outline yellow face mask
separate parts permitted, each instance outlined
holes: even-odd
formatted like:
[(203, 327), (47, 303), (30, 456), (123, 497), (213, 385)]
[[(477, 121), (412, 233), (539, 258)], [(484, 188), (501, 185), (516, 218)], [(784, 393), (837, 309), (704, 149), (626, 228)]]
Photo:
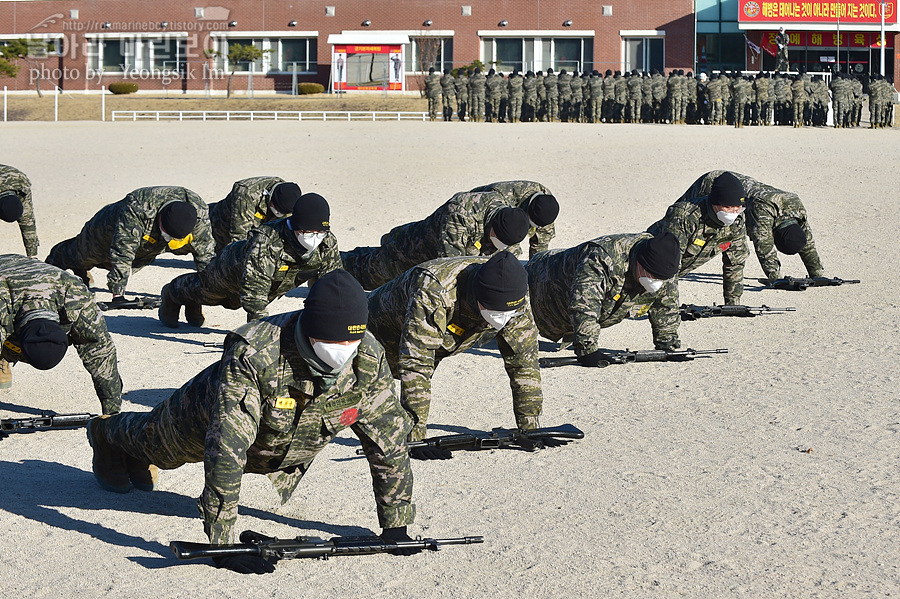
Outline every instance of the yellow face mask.
[(167, 243), (168, 247), (172, 250), (176, 250), (192, 242), (192, 234), (188, 234), (186, 237), (179, 239), (172, 239)]

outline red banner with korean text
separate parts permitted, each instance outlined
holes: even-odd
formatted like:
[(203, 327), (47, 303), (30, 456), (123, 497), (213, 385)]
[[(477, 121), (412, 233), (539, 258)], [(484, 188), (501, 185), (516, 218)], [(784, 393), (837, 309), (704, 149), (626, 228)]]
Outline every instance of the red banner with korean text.
[[(788, 2), (771, 0), (740, 0), (739, 23), (761, 22), (786, 23), (828, 23), (840, 20), (841, 24), (880, 24), (882, 16), (881, 11), (882, 4), (880, 0), (813, 0)], [(885, 5), (885, 23), (897, 24), (897, 0), (888, 0)]]
[[(839, 35), (836, 31), (786, 31), (790, 47), (808, 47), (812, 48), (821, 47), (825, 48), (839, 46), (843, 48), (866, 48), (871, 47), (880, 48), (880, 32), (847, 32), (841, 31)], [(776, 47), (775, 38), (777, 31), (763, 32), (760, 46), (766, 49)], [(887, 36), (887, 47), (892, 47), (893, 36)]]

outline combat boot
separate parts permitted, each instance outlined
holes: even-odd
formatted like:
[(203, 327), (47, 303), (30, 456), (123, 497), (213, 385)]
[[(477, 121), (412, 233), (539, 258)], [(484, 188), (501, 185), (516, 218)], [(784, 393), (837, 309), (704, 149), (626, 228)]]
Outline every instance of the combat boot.
[(185, 304), (185, 316), (188, 323), (189, 324), (196, 327), (202, 327), (205, 321), (204, 315), (202, 311), (202, 305), (195, 303)]
[(142, 491), (151, 492), (155, 489), (155, 485), (158, 481), (159, 473), (158, 468), (154, 465), (141, 459), (126, 455), (125, 458), (125, 463), (129, 479), (135, 488)]
[(0, 389), (7, 389), (12, 387), (12, 375), (11, 366), (9, 362), (4, 359), (0, 359)]
[(179, 328), (179, 317), (181, 305), (174, 301), (169, 290), (169, 285), (165, 285), (161, 292), (161, 302), (158, 311), (159, 320), (166, 326), (170, 328)]
[(87, 435), (89, 443), (93, 450), (92, 470), (99, 485), (106, 490), (117, 493), (128, 493), (131, 488), (131, 482), (126, 464), (124, 452), (110, 444), (105, 433), (106, 422), (110, 416), (104, 415), (89, 421), (87, 427)]

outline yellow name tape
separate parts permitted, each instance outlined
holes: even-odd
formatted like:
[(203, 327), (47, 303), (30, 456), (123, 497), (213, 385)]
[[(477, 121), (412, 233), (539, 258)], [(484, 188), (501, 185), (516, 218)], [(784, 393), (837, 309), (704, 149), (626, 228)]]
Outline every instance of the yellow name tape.
[(276, 399), (275, 408), (280, 409), (290, 410), (296, 408), (296, 400), (290, 397), (280, 397)]
[(289, 270), (289, 266), (288, 265), (284, 265), (280, 267), (279, 266), (279, 271), (285, 271)]
[(146, 242), (147, 241), (152, 244), (155, 244), (157, 240), (149, 235), (144, 235), (143, 238)]
[(7, 340), (7, 341), (4, 342), (4, 346), (14, 352), (14, 353), (21, 354), (22, 352), (21, 348), (11, 342)]
[(464, 333), (464, 329), (453, 323), (450, 323), (447, 327), (448, 331), (455, 335), (460, 336)]
[(265, 215), (260, 213), (261, 212), (256, 212), (255, 215), (255, 217), (261, 220), (265, 218)]
[(693, 244), (694, 244), (701, 247), (705, 245), (706, 243), (706, 241), (698, 238), (694, 240)]

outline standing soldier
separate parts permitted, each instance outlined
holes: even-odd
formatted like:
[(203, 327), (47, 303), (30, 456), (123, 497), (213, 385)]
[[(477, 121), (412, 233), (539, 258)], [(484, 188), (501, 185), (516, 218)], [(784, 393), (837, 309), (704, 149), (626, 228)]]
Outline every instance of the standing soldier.
[[(781, 190), (739, 173), (729, 172), (741, 182), (745, 191), (747, 207), (746, 214), (747, 232), (754, 246), (757, 257), (767, 278), (771, 282), (782, 277), (778, 251), (787, 255), (799, 254), (810, 277), (820, 277), (826, 274), (817, 252), (805, 209), (797, 194)], [(687, 198), (708, 195), (716, 179), (727, 171), (718, 170), (709, 172), (697, 179), (682, 197)]]
[(522, 99), (521, 120), (528, 122), (532, 122), (536, 120), (537, 106), (537, 82), (534, 71), (528, 70), (522, 82)]
[(185, 316), (188, 323), (199, 328), (205, 321), (202, 305), (219, 305), (229, 309), (244, 308), (248, 322), (266, 317), (269, 303), (307, 282), (310, 286), (323, 275), (341, 267), (337, 241), (330, 231), (330, 209), (326, 200), (318, 194), (308, 193), (298, 199), (291, 217), (279, 220), (252, 232), (248, 238), (230, 244), (201, 272), (181, 275), (162, 288), (159, 318), (164, 325), (177, 329), (181, 305), (185, 306)]
[(250, 231), (264, 224), (291, 214), (294, 204), (301, 194), (300, 188), (296, 183), (286, 182), (279, 177), (259, 176), (240, 180), (234, 183), (230, 193), (222, 200), (209, 205), (209, 214), (212, 232), (216, 245), (216, 253), (221, 252), (223, 248), (234, 241), (245, 239)]
[(207, 207), (197, 194), (183, 187), (160, 186), (140, 188), (131, 192), (122, 200), (104, 207), (85, 225), (77, 236), (59, 243), (52, 248), (46, 262), (62, 269), (70, 269), (88, 285), (89, 271), (93, 266), (108, 270), (107, 285), (113, 296), (111, 306), (127, 300), (123, 296), (131, 274), (152, 263), (154, 258), (167, 250), (193, 254), (196, 269), (201, 272), (215, 256), (214, 245)]
[(710, 114), (710, 122), (714, 125), (720, 125), (724, 123), (724, 106), (722, 90), (722, 81), (718, 73), (714, 73), (707, 88), (709, 100)]
[(615, 96), (614, 101), (613, 118), (615, 122), (620, 123), (624, 122), (625, 116), (625, 110), (628, 99), (628, 92), (627, 81), (622, 75), (620, 71), (616, 71), (614, 78), (614, 92)]
[(511, 123), (520, 122), (522, 115), (522, 109), (524, 90), (524, 78), (515, 70), (510, 76), (508, 80), (509, 94), (509, 118)]
[(777, 46), (776, 63), (775, 70), (784, 73), (790, 71), (788, 54), (789, 36), (785, 33), (784, 27), (780, 27), (779, 31), (774, 38)]
[(652, 107), (653, 103), (652, 96), (652, 80), (648, 71), (643, 71), (641, 78), (641, 107), (640, 122), (645, 123), (649, 123), (653, 122), (652, 115)]
[(495, 69), (491, 68), (488, 72), (485, 81), (485, 122), (495, 122), (497, 115), (499, 100), (499, 82), (497, 78)]
[(832, 96), (833, 127), (840, 128), (843, 126), (846, 113), (847, 100), (849, 99), (849, 89), (845, 81), (841, 72), (838, 71), (833, 74), (830, 87)]
[(456, 86), (455, 79), (450, 72), (450, 69), (445, 68), (439, 82), (441, 88), (443, 103), (443, 113), (444, 121), (451, 121), (454, 108), (453, 101), (456, 95)]
[(694, 77), (692, 72), (688, 72), (684, 79), (685, 93), (684, 105), (685, 121), (691, 124), (696, 124), (700, 121), (697, 116), (698, 108), (698, 85), (697, 81)]
[(31, 183), (27, 176), (19, 170), (13, 167), (0, 164), (0, 219), (10, 223), (17, 221), (27, 256), (36, 258), (39, 245), (34, 214)]
[(755, 82), (756, 94), (756, 106), (757, 124), (764, 126), (768, 126), (771, 121), (771, 100), (769, 94), (769, 84), (768, 73), (759, 73), (756, 78)]
[(543, 81), (546, 93), (547, 107), (547, 117), (550, 122), (557, 121), (559, 116), (559, 94), (558, 77), (554, 73), (552, 68), (548, 68)]
[(638, 72), (635, 68), (631, 73), (626, 82), (628, 94), (627, 113), (628, 122), (633, 123), (640, 123), (640, 114), (642, 102), (642, 80)]
[(488, 255), (521, 242), (529, 231), (529, 216), (523, 209), (509, 207), (497, 192), (459, 192), (425, 219), (396, 227), (381, 237), (381, 245), (377, 247), (359, 247), (341, 254), (343, 266), (368, 290), (375, 289), (420, 263), (442, 257)]
[(794, 128), (798, 128), (803, 127), (804, 115), (808, 98), (807, 87), (800, 75), (794, 75), (791, 84), (792, 114)]
[(648, 313), (656, 349), (670, 350), (679, 348), (678, 329), (680, 318), (676, 283), (673, 279), (678, 271), (680, 251), (677, 239), (671, 233), (655, 237), (647, 233), (604, 236), (565, 250), (553, 250), (541, 253), (525, 264), (535, 323), (541, 336), (564, 345), (572, 344), (579, 363), (584, 366), (598, 366), (603, 358), (600, 342), (601, 329), (615, 325), (630, 316)]
[(787, 125), (790, 121), (791, 91), (790, 82), (786, 77), (781, 74), (776, 74), (774, 81), (774, 91), (775, 125)]
[(500, 98), (498, 105), (499, 109), (498, 110), (497, 121), (503, 123), (508, 122), (509, 120), (508, 112), (509, 102), (509, 90), (507, 77), (502, 72), (498, 73)]
[[(684, 195), (669, 208), (664, 218), (649, 227), (648, 232), (658, 236), (668, 231), (675, 235), (682, 251), (678, 279), (698, 268), (721, 253), (723, 265), (723, 294), (726, 305), (739, 304), (743, 289), (743, 271), (748, 251), (746, 244), (746, 230), (744, 216), (745, 195), (742, 184), (733, 174), (727, 172), (716, 177), (707, 196)], [(678, 306), (677, 287), (674, 294)]]
[(852, 97), (852, 104), (853, 110), (851, 122), (852, 126), (858, 127), (861, 119), (861, 113), (863, 101), (863, 86), (859, 77), (850, 76), (850, 80)]
[(537, 332), (528, 303), (527, 273), (517, 259), (508, 252), (499, 252), (489, 259), (480, 257), (458, 257), (435, 260), (416, 266), (369, 295), (369, 331), (382, 343), (394, 377), (400, 380), (401, 402), (415, 423), (409, 440), (424, 439), (431, 400), (431, 382), (435, 370), (444, 358), (464, 352), (476, 344), (481, 345), (495, 338), (510, 382), (516, 426), (522, 430), (538, 429), (542, 405), (541, 379), (538, 364), (538, 345)]
[(537, 102), (536, 100), (537, 111), (536, 120), (540, 122), (547, 122), (548, 106), (546, 88), (542, 71), (538, 71), (535, 76), (536, 82), (536, 92)]
[(557, 81), (559, 112), (561, 122), (568, 122), (570, 117), (572, 98), (572, 91), (571, 87), (572, 75), (567, 72), (566, 69), (561, 69)]
[[(92, 419), (86, 432), (93, 451), (93, 474), (100, 485), (111, 492), (128, 493), (133, 485), (144, 492), (155, 489), (159, 469), (175, 469), (187, 463), (204, 462), (206, 483), (198, 501), (205, 532), (213, 546), (233, 543), (243, 473), (267, 474), (284, 503), (289, 499), (318, 453), (347, 427), (360, 439), (369, 468), (383, 540), (409, 540), (406, 527), (414, 521), (415, 507), (412, 501), (413, 478), (405, 442), (412, 425), (397, 399), (383, 349), (366, 329), (368, 310), (364, 292), (346, 272), (337, 271), (322, 278), (311, 289), (302, 311), (278, 315), (240, 327), (226, 336), (223, 355), (151, 411)], [(212, 558), (216, 566), (244, 573), (271, 573), (275, 566), (258, 555), (229, 555)]]
[(665, 76), (659, 73), (657, 69), (651, 70), (651, 94), (653, 110), (653, 122), (657, 123), (661, 123), (665, 122), (665, 114), (663, 109), (667, 91), (667, 84)]
[(697, 85), (697, 113), (696, 120), (698, 124), (701, 122), (706, 125), (710, 124), (709, 82), (707, 73), (699, 73)]
[(458, 69), (457, 76), (454, 82), (457, 104), (457, 113), (459, 121), (465, 121), (466, 117), (468, 101), (468, 80), (471, 75), (471, 70)]
[(572, 78), (570, 82), (571, 93), (569, 122), (582, 122), (583, 87), (582, 80), (578, 75), (577, 71), (573, 71)]
[(473, 74), (469, 79), (470, 101), (469, 100), (470, 120), (478, 122), (483, 122), (485, 114), (485, 103), (486, 79), (480, 68), (476, 67)]
[(883, 115), (882, 96), (881, 88), (883, 80), (879, 74), (874, 74), (869, 84), (869, 100), (870, 128), (879, 128), (883, 125), (881, 120)]
[(104, 415), (119, 412), (122, 398), (122, 381), (118, 371), (116, 349), (108, 332), (105, 320), (97, 306), (91, 293), (78, 278), (44, 262), (18, 255), (0, 255), (0, 388), (9, 388), (12, 384), (11, 364), (22, 361), (40, 370), (50, 370), (61, 361), (69, 345), (73, 345), (91, 378)]
[[(526, 236), (529, 240), (529, 257), (533, 257), (536, 253), (547, 250), (550, 242), (555, 236), (555, 221), (559, 212), (559, 204), (548, 188), (538, 182), (520, 180), (493, 183), (472, 189), (470, 193), (479, 192), (494, 192), (500, 195), (506, 205), (524, 210), (528, 216), (530, 228)], [(508, 249), (516, 255), (521, 253), (518, 246), (512, 246)]]
[(599, 71), (595, 70), (591, 73), (590, 82), (590, 103), (591, 123), (600, 123), (603, 116), (604, 90), (603, 84), (604, 80)]
[(606, 69), (602, 85), (603, 93), (603, 100), (602, 117), (605, 123), (612, 123), (615, 107), (615, 81), (612, 70)]
[(428, 101), (428, 106), (429, 118), (432, 122), (436, 120), (439, 105), (441, 97), (441, 76), (436, 73), (434, 67), (429, 67), (429, 73), (425, 79), (425, 94)]
[(750, 101), (750, 93), (751, 87), (749, 81), (744, 77), (737, 77), (734, 83), (733, 108), (734, 106), (734, 127), (739, 128), (744, 126), (747, 108)]

